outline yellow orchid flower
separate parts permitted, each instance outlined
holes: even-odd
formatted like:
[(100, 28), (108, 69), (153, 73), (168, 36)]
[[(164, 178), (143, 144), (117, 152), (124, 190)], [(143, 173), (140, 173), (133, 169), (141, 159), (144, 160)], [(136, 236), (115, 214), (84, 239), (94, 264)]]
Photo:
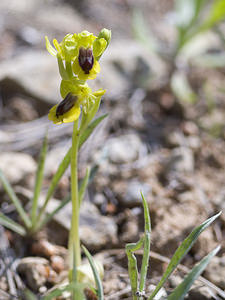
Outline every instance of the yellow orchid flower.
[(48, 116), (49, 120), (53, 121), (53, 123), (58, 125), (59, 124), (72, 122), (76, 121), (79, 117), (81, 112), (80, 105), (79, 96), (73, 95), (72, 93), (68, 93), (68, 95), (58, 104), (52, 107), (49, 112)]
[[(86, 115), (89, 112), (91, 107), (99, 100), (106, 91), (101, 89), (97, 91), (92, 93), (92, 90), (86, 85), (79, 87), (79, 89), (77, 85), (71, 85), (71, 82), (62, 80), (61, 87), (61, 94), (64, 95), (66, 94), (65, 98), (58, 104), (52, 107), (49, 112), (48, 116), (49, 120), (53, 121), (54, 124), (59, 124), (72, 122), (76, 121), (79, 117), (81, 112), (80, 106), (82, 105), (83, 111)], [(68, 89), (72, 86), (73, 87), (72, 91)]]
[(103, 38), (98, 38), (91, 33), (90, 34), (88, 31), (84, 31), (76, 35), (74, 35), (75, 40), (77, 43), (78, 54), (74, 62), (72, 67), (74, 74), (76, 74), (80, 80), (82, 80), (95, 79), (97, 75), (100, 71), (100, 66), (98, 62), (98, 59), (104, 51), (107, 46), (107, 41)]
[(51, 44), (47, 36), (45, 36), (46, 44), (46, 48), (51, 55), (60, 57), (62, 60), (69, 61), (73, 61), (77, 55), (77, 42), (76, 42), (73, 34), (67, 34), (63, 39), (61, 43), (59, 43), (55, 38), (53, 41), (54, 48)]

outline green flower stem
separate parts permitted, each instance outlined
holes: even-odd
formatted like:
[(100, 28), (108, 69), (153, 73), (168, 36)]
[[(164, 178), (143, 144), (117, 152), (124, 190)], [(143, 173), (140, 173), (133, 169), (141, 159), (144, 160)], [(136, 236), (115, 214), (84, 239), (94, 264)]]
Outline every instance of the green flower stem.
[(78, 120), (73, 123), (75, 124), (74, 125), (72, 139), (71, 165), (71, 188), (72, 208), (72, 212), (71, 227), (69, 237), (69, 259), (70, 269), (73, 269), (74, 263), (75, 262), (77, 268), (81, 263), (81, 252), (80, 248), (79, 229), (79, 203), (78, 180), (78, 161), (77, 157), (78, 155), (79, 139)]

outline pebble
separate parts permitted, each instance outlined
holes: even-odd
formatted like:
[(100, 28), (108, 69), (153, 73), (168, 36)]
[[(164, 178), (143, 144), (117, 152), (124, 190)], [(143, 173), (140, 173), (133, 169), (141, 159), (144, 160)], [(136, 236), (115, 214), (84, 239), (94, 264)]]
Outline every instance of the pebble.
[(141, 204), (142, 203), (141, 192), (145, 195), (146, 195), (150, 192), (151, 188), (149, 184), (141, 182), (138, 180), (131, 180), (127, 185), (125, 193), (121, 198), (121, 202), (127, 207), (133, 207)]
[(205, 272), (205, 276), (208, 280), (212, 282), (217, 286), (224, 290), (225, 288), (225, 255), (221, 256), (223, 257), (213, 257)]
[(215, 295), (213, 293), (211, 289), (206, 286), (201, 286), (197, 285), (197, 286), (193, 288), (189, 291), (187, 299), (190, 300), (207, 300), (216, 299)]
[(191, 149), (190, 149), (186, 147), (181, 147), (173, 149), (168, 166), (170, 171), (175, 172), (193, 172), (194, 170), (194, 157), (192, 152)]
[[(94, 250), (100, 249), (104, 247), (111, 247), (112, 245), (117, 243), (117, 226), (113, 218), (109, 216), (102, 216), (95, 205), (89, 202), (85, 201), (81, 204), (80, 213), (80, 225), (79, 232), (80, 230), (81, 243), (85, 244), (89, 250), (95, 249)], [(68, 230), (70, 230), (71, 222), (71, 216), (72, 208), (70, 203), (62, 209), (60, 211), (57, 215), (54, 216), (55, 221), (61, 225)], [(55, 203), (54, 206), (51, 202), (51, 206), (55, 207)], [(50, 205), (47, 209), (51, 210)]]
[(6, 152), (8, 153), (4, 153), (0, 154), (0, 168), (9, 182), (12, 184), (15, 184), (25, 180), (27, 178), (31, 175), (33, 175), (36, 171), (36, 163), (33, 158), (29, 155), (24, 153), (10, 152)]
[(118, 164), (124, 164), (133, 162), (138, 159), (140, 149), (141, 149), (142, 144), (140, 139), (137, 135), (131, 134), (121, 136), (117, 137), (108, 140), (107, 145), (106, 145), (104, 150), (107, 152), (109, 160), (113, 163)]
[(39, 291), (41, 287), (42, 287), (48, 282), (52, 282), (52, 283), (56, 282), (57, 275), (56, 275), (55, 271), (54, 271), (50, 268), (48, 260), (38, 257), (26, 257), (21, 259), (18, 265), (17, 269), (19, 273), (25, 277), (28, 285), (32, 290)]

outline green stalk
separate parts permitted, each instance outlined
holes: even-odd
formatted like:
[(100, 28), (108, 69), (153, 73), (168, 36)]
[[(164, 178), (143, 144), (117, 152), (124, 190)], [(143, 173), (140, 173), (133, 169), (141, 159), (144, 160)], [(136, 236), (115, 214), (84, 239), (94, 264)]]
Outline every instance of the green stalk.
[(74, 261), (76, 265), (76, 269), (81, 263), (81, 252), (80, 248), (79, 229), (79, 203), (78, 180), (78, 161), (77, 157), (78, 155), (79, 139), (78, 120), (73, 123), (75, 124), (74, 125), (72, 139), (71, 163), (71, 190), (72, 208), (72, 212), (71, 227), (69, 237), (69, 259), (70, 269), (72, 270), (74, 266)]
[(47, 133), (44, 139), (39, 160), (38, 167), (36, 175), (36, 179), (35, 184), (34, 193), (32, 201), (31, 216), (31, 220), (33, 228), (35, 228), (36, 224), (36, 220), (38, 209), (38, 202), (41, 190), (44, 174), (44, 168), (47, 151), (47, 146), (48, 148), (47, 141)]

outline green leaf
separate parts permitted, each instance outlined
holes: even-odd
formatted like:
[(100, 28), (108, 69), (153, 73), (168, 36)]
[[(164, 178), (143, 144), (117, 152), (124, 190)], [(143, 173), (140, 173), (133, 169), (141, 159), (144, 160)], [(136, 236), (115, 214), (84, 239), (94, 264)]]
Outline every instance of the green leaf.
[(183, 300), (185, 296), (194, 282), (201, 274), (205, 269), (209, 263), (212, 258), (217, 254), (220, 249), (220, 246), (218, 246), (211, 252), (200, 261), (200, 263), (195, 266), (185, 278), (182, 282), (182, 283), (178, 285), (172, 293), (172, 294), (169, 295), (168, 300), (175, 300), (180, 299), (178, 300)]
[(70, 148), (64, 157), (59, 166), (55, 174), (52, 179), (46, 195), (45, 201), (42, 207), (39, 215), (37, 219), (37, 223), (41, 218), (41, 217), (45, 211), (46, 207), (56, 188), (58, 183), (68, 167), (70, 163), (71, 155), (71, 148)]
[(138, 250), (142, 247), (144, 243), (145, 237), (143, 237), (138, 241), (139, 242), (126, 244), (125, 248), (127, 257), (128, 259), (128, 272), (131, 286), (132, 296), (133, 300), (138, 300), (138, 298), (136, 294), (138, 291), (138, 275), (137, 260), (135, 256), (134, 252)]
[(141, 193), (143, 204), (144, 211), (145, 227), (144, 245), (144, 249), (143, 256), (141, 269), (140, 280), (139, 291), (142, 292), (144, 291), (147, 273), (149, 261), (150, 251), (150, 243), (151, 225), (149, 211), (148, 204), (144, 197), (142, 193)]
[(35, 226), (36, 217), (37, 215), (38, 203), (38, 199), (40, 195), (42, 185), (44, 174), (44, 167), (47, 151), (47, 133), (44, 139), (40, 155), (39, 160), (36, 176), (36, 178), (34, 190), (34, 195), (32, 200), (31, 217), (32, 225)]
[(21, 236), (25, 236), (26, 235), (26, 231), (21, 225), (14, 221), (9, 218), (2, 213), (0, 211), (0, 224), (17, 233), (21, 235)]
[(153, 299), (155, 295), (156, 295), (163, 285), (168, 278), (183, 258), (188, 252), (191, 248), (201, 233), (217, 218), (218, 218), (221, 213), (220, 211), (219, 213), (213, 216), (194, 229), (184, 241), (183, 241), (174, 254), (169, 264), (160, 281), (153, 292), (148, 299), (149, 300)]
[(22, 291), (24, 298), (22, 299), (29, 300), (39, 300), (39, 298), (35, 296), (36, 295), (32, 293), (29, 289), (25, 289), (24, 291), (23, 289), (23, 293)]
[(79, 143), (79, 148), (81, 148), (81, 147), (91, 134), (100, 122), (105, 119), (108, 115), (109, 114), (105, 114), (101, 116), (96, 119), (90, 123), (84, 131), (80, 138)]
[(76, 293), (77, 299), (81, 299), (85, 300), (84, 293), (83, 295), (83, 290), (85, 286), (86, 285), (79, 283), (75, 283), (73, 282), (69, 284), (64, 286), (59, 287), (55, 289), (42, 298), (41, 300), (51, 300), (61, 296), (64, 292), (67, 292)]
[(152, 32), (151, 32), (149, 27), (145, 21), (143, 14), (140, 9), (136, 8), (133, 11), (132, 22), (132, 26), (134, 37), (149, 49), (150, 51), (157, 52), (159, 51), (159, 46)]
[[(71, 157), (71, 152), (72, 148), (70, 148), (64, 157), (51, 181), (50, 185), (48, 189), (45, 201), (38, 216), (37, 221), (38, 222), (41, 218), (45, 211), (46, 207), (56, 188), (58, 183), (68, 167), (70, 163)], [(79, 140), (79, 150), (85, 142), (93, 131), (97, 126), (107, 115), (106, 113), (105, 115), (101, 116), (93, 121), (89, 125), (81, 136)]]
[(89, 167), (88, 169), (87, 167), (85, 177), (83, 179), (79, 188), (79, 205), (81, 205), (86, 189), (89, 181), (90, 171)]
[(53, 211), (45, 216), (42, 221), (38, 223), (37, 229), (38, 231), (46, 225), (54, 216), (56, 214), (65, 206), (70, 202), (71, 198), (70, 194), (69, 196), (62, 201), (60, 203)]
[(199, 17), (199, 15), (203, 7), (207, 1), (208, 0), (176, 0), (175, 5), (176, 10), (175, 15), (175, 20), (176, 24), (179, 28), (183, 28), (185, 32), (186, 31), (190, 30), (191, 28), (195, 23)]
[(6, 178), (1, 170), (0, 171), (0, 180), (11, 201), (14, 205), (17, 211), (25, 225), (28, 229), (31, 225), (31, 222), (28, 216), (23, 208), (21, 203), (17, 196), (16, 195), (10, 184)]
[(191, 87), (185, 74), (179, 71), (178, 71), (174, 73), (171, 79), (171, 87), (174, 94), (178, 99), (186, 103), (194, 104), (196, 102), (197, 98), (196, 94), (194, 92)]
[(225, 16), (225, 1), (223, 0), (214, 0), (211, 8), (210, 11), (209, 17), (206, 20), (201, 27), (200, 30), (207, 30), (211, 28), (220, 22), (224, 20)]
[(82, 247), (82, 248), (84, 252), (87, 257), (92, 269), (92, 271), (94, 276), (97, 289), (98, 300), (104, 300), (104, 297), (102, 283), (96, 267), (93, 259), (91, 255), (87, 249), (83, 246)]

